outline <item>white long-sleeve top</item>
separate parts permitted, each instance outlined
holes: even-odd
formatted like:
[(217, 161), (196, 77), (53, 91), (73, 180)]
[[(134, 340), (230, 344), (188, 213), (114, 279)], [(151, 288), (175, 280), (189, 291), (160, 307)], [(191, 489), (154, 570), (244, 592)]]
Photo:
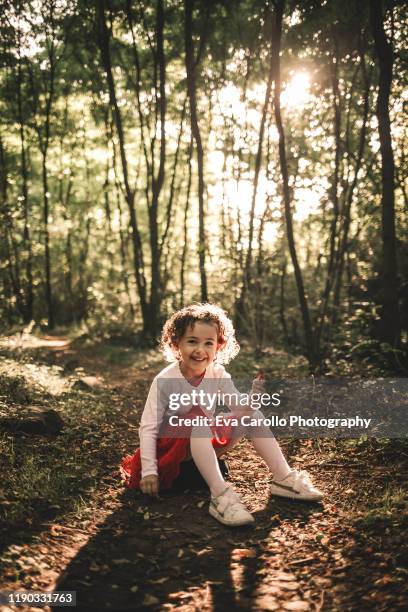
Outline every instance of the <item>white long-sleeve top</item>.
[[(197, 387), (193, 387), (185, 378), (181, 372), (178, 361), (163, 369), (154, 379), (150, 388), (142, 416), (139, 430), (142, 472), (142, 478), (148, 475), (158, 474), (156, 444), (160, 426), (166, 414), (182, 414), (190, 411), (191, 405), (183, 407), (176, 412), (170, 410), (169, 406), (170, 400), (170, 393), (179, 394), (191, 394), (195, 389), (198, 393), (202, 388), (207, 393), (219, 393), (227, 396), (231, 394), (235, 397), (240, 394), (234, 385), (231, 376), (222, 365), (214, 363), (208, 367), (202, 380)], [(225, 404), (234, 412), (237, 405), (226, 400)], [(215, 406), (210, 410), (206, 406), (206, 413), (210, 417), (215, 413)]]

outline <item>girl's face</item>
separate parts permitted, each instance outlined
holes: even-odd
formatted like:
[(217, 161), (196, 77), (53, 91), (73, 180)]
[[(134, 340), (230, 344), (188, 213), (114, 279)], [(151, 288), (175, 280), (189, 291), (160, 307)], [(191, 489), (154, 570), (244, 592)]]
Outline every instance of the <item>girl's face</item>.
[(217, 352), (221, 345), (218, 344), (218, 331), (216, 325), (209, 323), (197, 322), (188, 328), (176, 346), (183, 366), (183, 374), (188, 377), (201, 374), (215, 359)]

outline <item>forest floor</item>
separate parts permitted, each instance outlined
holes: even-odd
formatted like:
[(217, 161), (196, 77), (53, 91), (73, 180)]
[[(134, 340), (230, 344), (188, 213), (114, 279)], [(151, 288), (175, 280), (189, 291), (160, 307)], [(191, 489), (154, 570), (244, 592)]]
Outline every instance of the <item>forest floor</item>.
[[(408, 599), (407, 540), (408, 504), (405, 486), (408, 463), (407, 447), (394, 440), (282, 440), (283, 449), (293, 467), (307, 469), (326, 496), (322, 505), (291, 501), (269, 496), (270, 474), (245, 440), (227, 457), (233, 484), (255, 517), (255, 527), (232, 529), (220, 525), (208, 513), (208, 495), (201, 491), (162, 495), (153, 500), (138, 492), (125, 490), (119, 478), (118, 465), (122, 457), (136, 448), (138, 424), (149, 384), (162, 365), (159, 354), (106, 343), (88, 344), (63, 337), (29, 337), (2, 338), (0, 342), (0, 416), (20, 415), (33, 407), (58, 410), (66, 424), (58, 437), (0, 432), (1, 590), (77, 591), (77, 610), (175, 610), (186, 611), (265, 610), (405, 610)], [(266, 374), (297, 376), (305, 373), (304, 361), (272, 349), (256, 360), (245, 348), (231, 370), (253, 372), (262, 367)], [(15, 608), (0, 605), (1, 612)], [(85, 375), (96, 378), (80, 382)]]

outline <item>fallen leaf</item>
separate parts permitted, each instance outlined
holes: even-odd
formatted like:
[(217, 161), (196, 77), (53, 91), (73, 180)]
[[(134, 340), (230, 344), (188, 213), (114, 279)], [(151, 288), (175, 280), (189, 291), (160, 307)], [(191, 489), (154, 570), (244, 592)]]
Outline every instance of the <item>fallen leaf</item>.
[(55, 524), (51, 526), (50, 530), (50, 534), (55, 537), (60, 535), (61, 527), (60, 525), (56, 524)]
[(282, 610), (281, 606), (277, 602), (277, 600), (267, 595), (266, 596), (258, 597), (256, 600), (256, 604), (257, 608), (261, 610), (269, 611)]
[(256, 557), (256, 551), (252, 549), (237, 549), (239, 548), (232, 550), (232, 555), (239, 558), (252, 558)]
[(299, 584), (295, 582), (287, 582), (285, 581), (281, 582), (277, 582), (273, 584), (280, 589), (291, 591), (294, 591), (299, 589)]
[(322, 589), (326, 588), (330, 588), (332, 586), (332, 582), (329, 578), (319, 577), (321, 576), (316, 576), (312, 578), (313, 583), (318, 587), (322, 588)]
[(393, 576), (389, 574), (385, 574), (384, 576), (376, 580), (373, 584), (381, 586), (386, 585), (392, 583), (396, 581), (394, 577)]
[(296, 580), (295, 574), (281, 571), (277, 571), (272, 573), (271, 578), (273, 578), (273, 580), (284, 581), (292, 582)]
[(101, 566), (94, 562), (92, 562), (89, 567), (89, 570), (93, 572), (99, 572), (101, 570)]
[(146, 594), (143, 600), (143, 605), (148, 605), (146, 606), (155, 605), (159, 603), (159, 599), (155, 596), (148, 594)]
[(294, 601), (290, 601), (283, 604), (283, 608), (284, 610), (295, 611), (307, 611), (311, 610), (311, 606), (306, 602), (301, 600), (296, 600)]

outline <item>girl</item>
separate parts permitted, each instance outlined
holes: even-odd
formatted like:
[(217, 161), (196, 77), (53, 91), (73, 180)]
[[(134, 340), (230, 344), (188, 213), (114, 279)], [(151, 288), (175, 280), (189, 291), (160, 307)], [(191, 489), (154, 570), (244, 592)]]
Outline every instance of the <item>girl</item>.
[[(146, 494), (157, 496), (160, 489), (170, 488), (180, 471), (180, 463), (191, 458), (209, 487), (211, 495), (209, 513), (224, 525), (237, 526), (252, 523), (254, 519), (232, 487), (225, 482), (220, 470), (217, 457), (230, 450), (245, 433), (249, 436), (256, 451), (267, 464), (273, 475), (271, 493), (294, 499), (318, 501), (323, 495), (312, 483), (306, 472), (293, 470), (288, 465), (276, 440), (266, 425), (242, 426), (241, 417), (249, 412), (258, 422), (264, 417), (260, 411), (242, 407), (239, 401), (240, 395), (222, 364), (228, 363), (239, 351), (232, 322), (223, 310), (213, 304), (194, 304), (178, 311), (164, 324), (161, 340), (161, 349), (171, 364), (156, 376), (150, 389), (140, 424), (140, 447), (134, 455), (123, 459), (121, 469), (128, 488), (139, 488)], [(213, 425), (214, 406), (210, 399), (218, 393), (227, 399), (226, 403), (231, 411), (229, 421), (239, 424), (216, 429)], [(253, 381), (251, 394), (263, 393), (263, 380), (259, 377)]]

